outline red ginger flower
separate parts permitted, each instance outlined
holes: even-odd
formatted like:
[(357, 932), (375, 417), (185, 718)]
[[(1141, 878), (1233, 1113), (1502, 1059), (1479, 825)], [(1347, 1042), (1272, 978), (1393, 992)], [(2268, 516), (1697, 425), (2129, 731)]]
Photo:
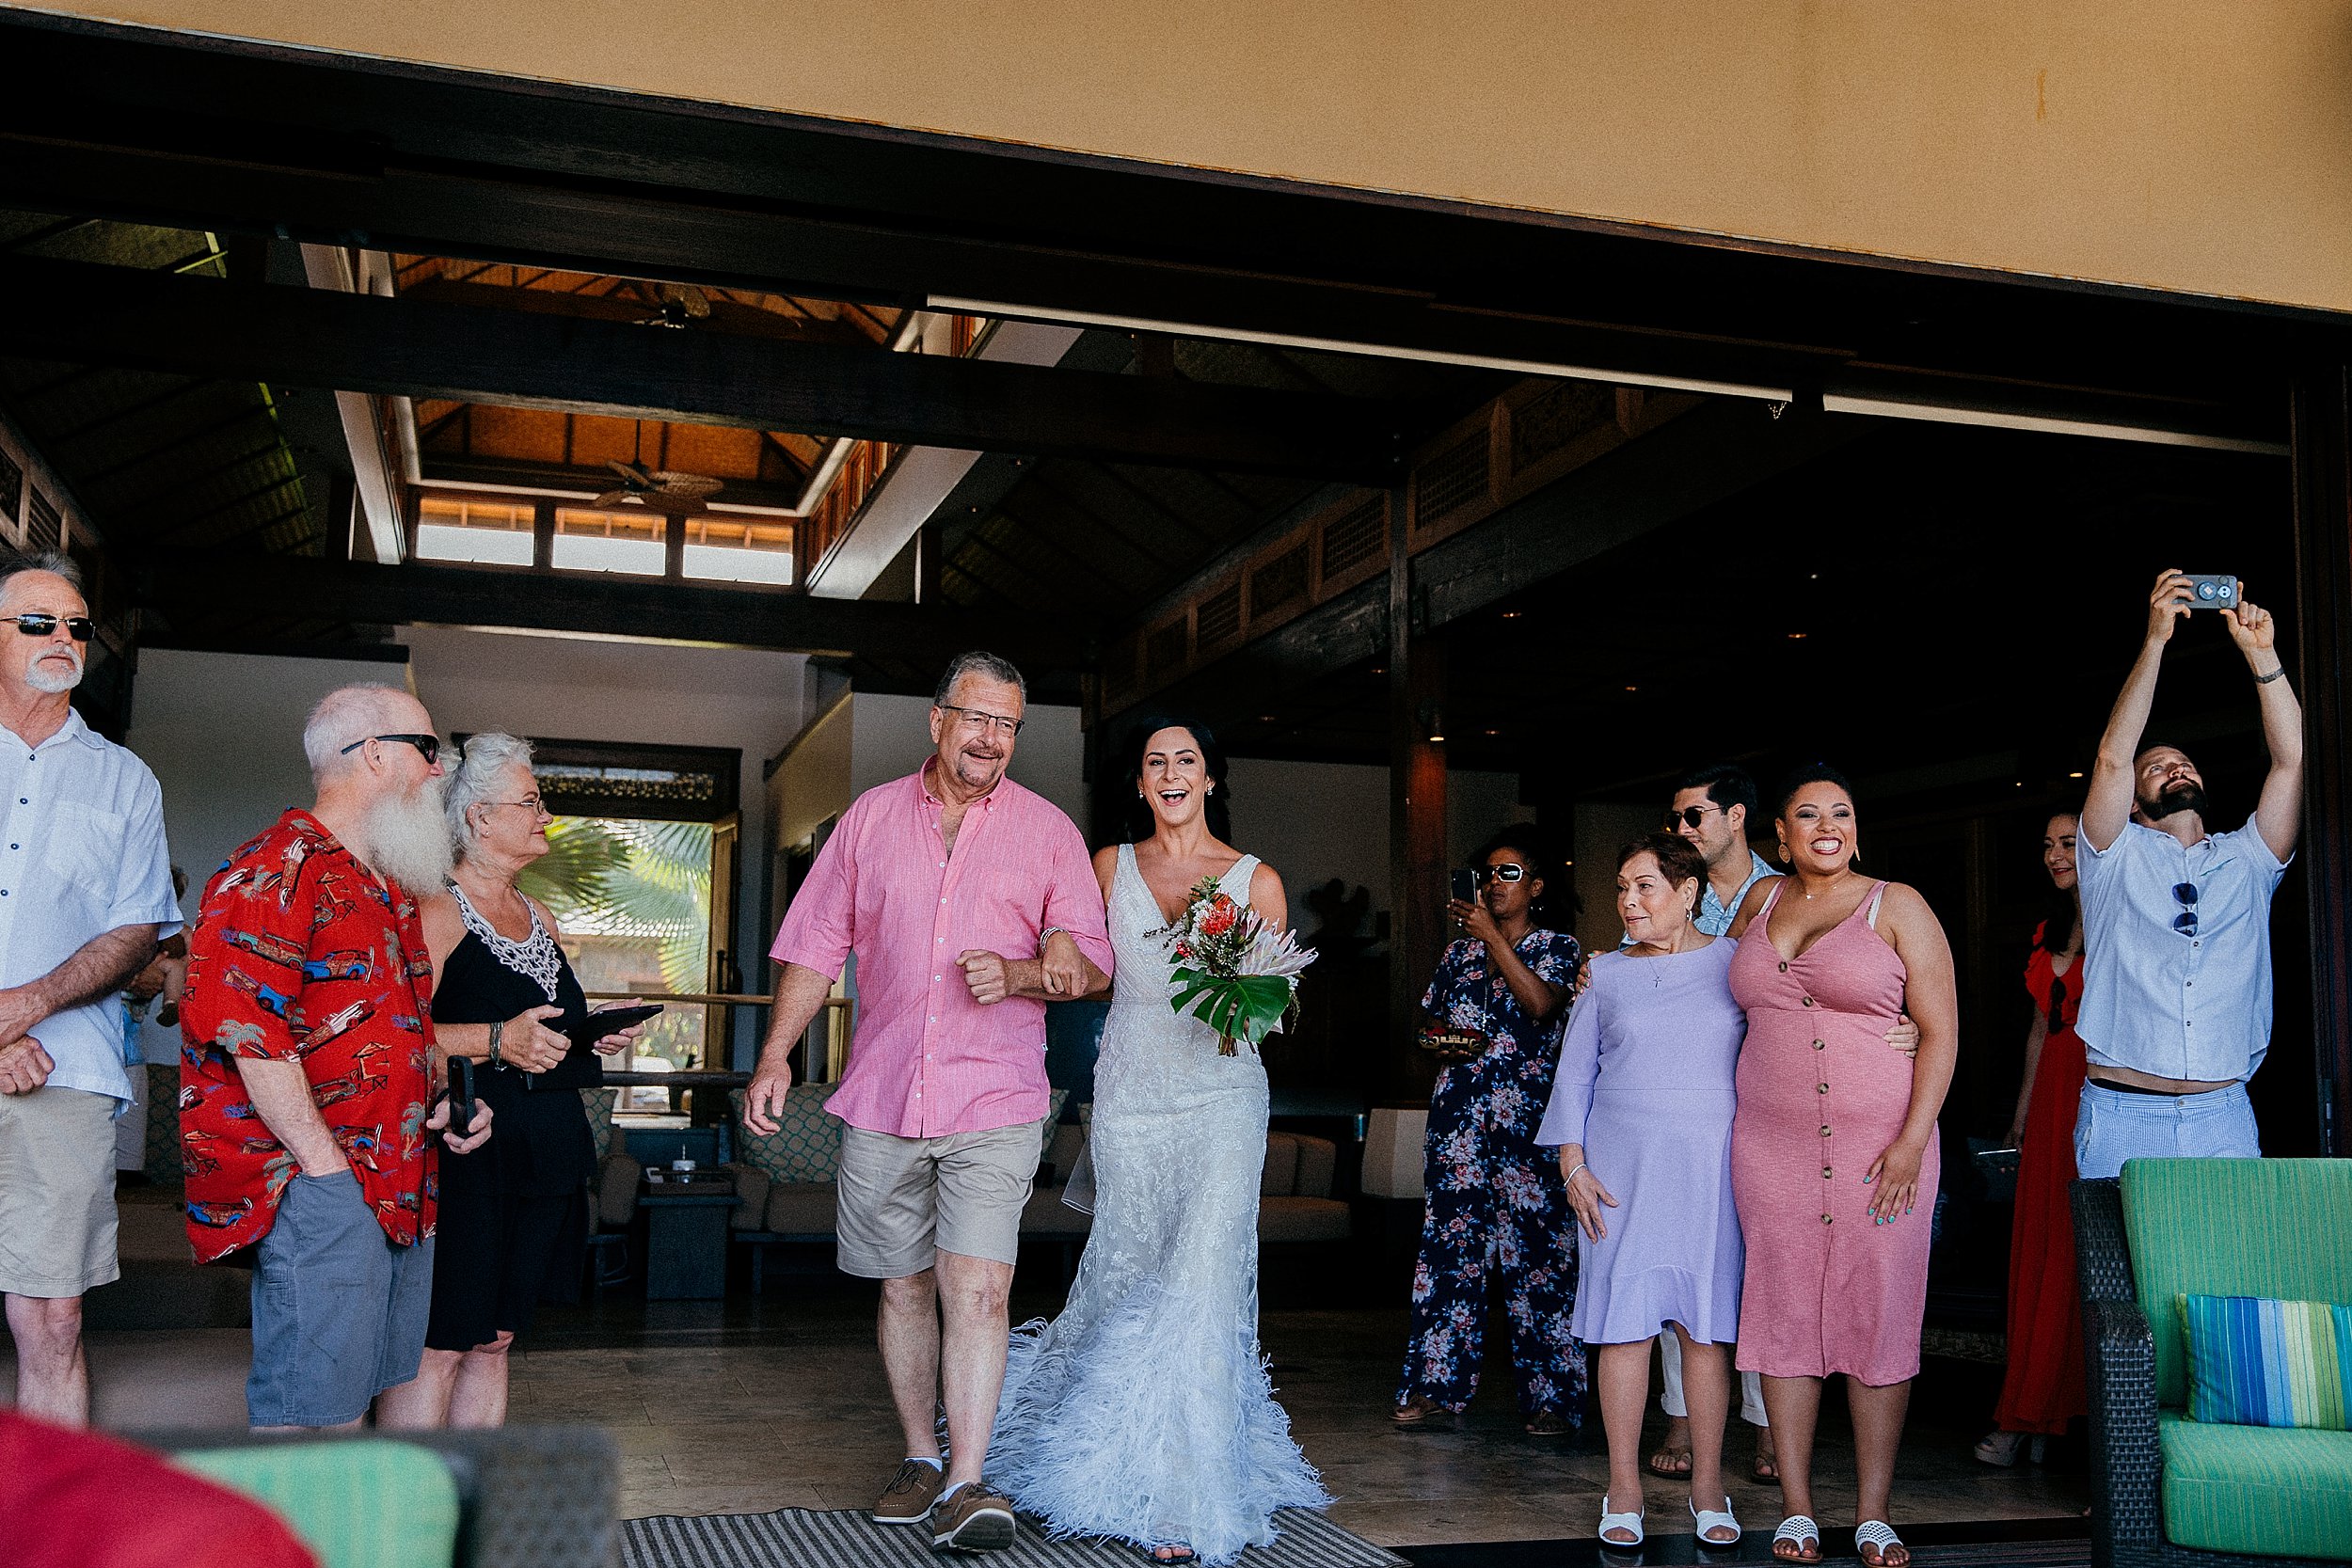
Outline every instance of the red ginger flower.
[(1239, 916), (1238, 908), (1230, 897), (1220, 895), (1200, 923), (1200, 931), (1204, 936), (1215, 937), (1222, 935), (1232, 927)]

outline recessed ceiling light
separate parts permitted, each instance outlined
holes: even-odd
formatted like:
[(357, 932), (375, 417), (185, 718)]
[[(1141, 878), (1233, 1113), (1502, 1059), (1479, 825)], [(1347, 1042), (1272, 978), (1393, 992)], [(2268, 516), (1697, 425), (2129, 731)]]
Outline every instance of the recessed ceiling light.
[(1789, 640), (1798, 641), (1805, 640), (1807, 634), (1803, 632), (1791, 632), (1787, 635)]
[(1488, 736), (1495, 736), (1500, 735), (1499, 729), (1494, 729), (1490, 728), (1486, 730), (1484, 734)]
[(1261, 715), (1260, 722), (1272, 723), (1277, 721), (1277, 715)]
[(1637, 691), (1638, 688), (1634, 685), (1626, 685), (1624, 690), (1629, 693)]
[(1522, 612), (1518, 610), (1506, 610), (1502, 613), (1502, 618), (1505, 620), (1512, 620), (1519, 618)]
[(2072, 779), (2079, 779), (2085, 776), (2081, 771), (2072, 771), (2067, 776)]

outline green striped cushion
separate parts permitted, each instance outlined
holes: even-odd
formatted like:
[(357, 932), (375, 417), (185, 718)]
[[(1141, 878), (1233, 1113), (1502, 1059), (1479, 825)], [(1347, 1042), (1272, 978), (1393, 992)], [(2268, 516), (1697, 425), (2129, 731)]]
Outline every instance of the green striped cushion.
[(173, 1463), (261, 1502), (280, 1515), (326, 1568), (444, 1568), (453, 1560), (460, 1516), (459, 1492), (445, 1464), (429, 1449), (394, 1441), (362, 1439), (278, 1443), (179, 1453)]
[(2352, 1307), (2323, 1303), (2184, 1293), (2176, 1298), (2189, 1354), (2189, 1414), (2199, 1422), (2344, 1431), (2352, 1398)]

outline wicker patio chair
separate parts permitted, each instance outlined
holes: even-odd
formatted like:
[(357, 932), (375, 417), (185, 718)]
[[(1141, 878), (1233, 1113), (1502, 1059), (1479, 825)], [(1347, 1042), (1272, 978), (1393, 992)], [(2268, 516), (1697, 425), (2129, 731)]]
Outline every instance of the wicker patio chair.
[(590, 1427), (524, 1427), (471, 1432), (393, 1432), (372, 1430), (347, 1433), (289, 1435), (210, 1433), (133, 1433), (133, 1440), (167, 1450), (226, 1449), (256, 1445), (389, 1440), (428, 1449), (441, 1459), (456, 1484), (460, 1512), (457, 1553), (452, 1568), (619, 1568), (619, 1454), (610, 1434)]
[[(2183, 1414), (2162, 1402), (2155, 1333), (2142, 1306), (2127, 1232), (2122, 1182), (2108, 1179), (2074, 1181), (2072, 1196), (2086, 1344), (2092, 1487), (2092, 1558), (2094, 1568), (2204, 1568), (2283, 1560), (2273, 1553), (2241, 1555), (2174, 1544), (2165, 1529), (2163, 1425)], [(2315, 1167), (2332, 1162), (2152, 1162), (2170, 1165), (2229, 1165), (2242, 1168), (2221, 1174), (2224, 1180), (2320, 1174), (2288, 1171), (2289, 1166)], [(2344, 1243), (2321, 1221), (2298, 1244), (2328, 1251)], [(2287, 1293), (2308, 1300), (2311, 1294), (2290, 1288)]]

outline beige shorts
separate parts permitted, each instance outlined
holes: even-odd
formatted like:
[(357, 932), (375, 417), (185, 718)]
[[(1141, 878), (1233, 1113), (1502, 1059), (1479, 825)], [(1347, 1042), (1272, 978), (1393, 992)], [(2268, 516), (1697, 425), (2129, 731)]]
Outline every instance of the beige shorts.
[(118, 1277), (114, 1101), (111, 1097), (72, 1088), (45, 1086), (22, 1095), (0, 1095), (0, 1291), (32, 1297), (70, 1299)]
[(930, 1269), (941, 1250), (1011, 1265), (1016, 1262), (1020, 1223), (1042, 1157), (1041, 1120), (1006, 1127), (931, 1138), (905, 1138), (844, 1125), (837, 1181), (837, 1263), (842, 1272), (868, 1278), (901, 1278)]

